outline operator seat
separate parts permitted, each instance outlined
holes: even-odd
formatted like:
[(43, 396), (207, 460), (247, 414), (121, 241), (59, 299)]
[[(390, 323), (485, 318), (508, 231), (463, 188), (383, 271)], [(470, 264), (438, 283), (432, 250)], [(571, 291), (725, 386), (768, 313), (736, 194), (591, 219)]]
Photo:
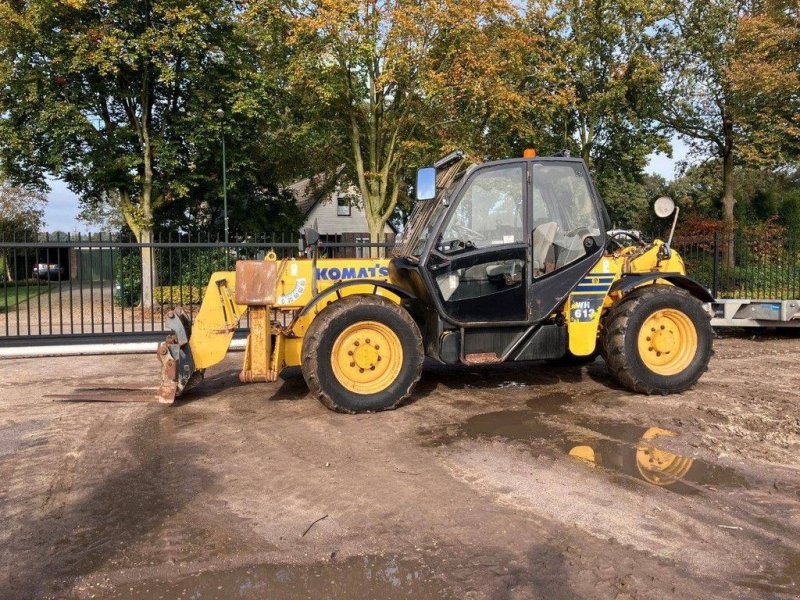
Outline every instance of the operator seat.
[(558, 226), (556, 222), (551, 221), (542, 223), (535, 227), (533, 234), (533, 266), (534, 274), (541, 274), (548, 273), (554, 270), (555, 266), (554, 255), (554, 245), (558, 230)]

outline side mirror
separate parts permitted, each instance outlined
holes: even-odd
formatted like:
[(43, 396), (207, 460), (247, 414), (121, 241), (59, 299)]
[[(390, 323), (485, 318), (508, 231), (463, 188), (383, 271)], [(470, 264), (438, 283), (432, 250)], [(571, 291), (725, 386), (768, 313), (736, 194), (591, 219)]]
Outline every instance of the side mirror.
[(659, 251), (660, 255), (665, 258), (669, 258), (671, 254), (671, 246), (679, 214), (679, 210), (672, 199), (663, 195), (654, 202), (654, 211), (657, 217), (664, 218), (674, 215), (669, 237)]
[(433, 200), (436, 196), (436, 169), (433, 167), (425, 167), (417, 170), (416, 189), (416, 200), (420, 201)]
[(676, 207), (674, 201), (670, 197), (662, 196), (657, 199), (654, 204), (654, 211), (657, 217), (662, 218), (666, 218), (673, 214)]

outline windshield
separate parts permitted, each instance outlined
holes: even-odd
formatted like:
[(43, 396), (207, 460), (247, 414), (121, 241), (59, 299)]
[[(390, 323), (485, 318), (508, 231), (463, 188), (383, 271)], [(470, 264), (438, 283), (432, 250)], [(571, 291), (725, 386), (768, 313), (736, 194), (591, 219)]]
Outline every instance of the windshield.
[(447, 253), (507, 244), (521, 243), (525, 241), (523, 218), (524, 197), (526, 173), (524, 165), (518, 164), (486, 168), (476, 173), (459, 194), (458, 204), (443, 227), (442, 239), (436, 242), (441, 251)]
[(437, 173), (437, 195), (432, 201), (420, 201), (416, 202), (405, 228), (398, 240), (392, 252), (393, 256), (419, 256), (431, 234), (438, 219), (447, 206), (445, 202), (451, 192), (463, 178), (464, 172), (459, 173), (458, 170), (464, 161), (459, 161)]

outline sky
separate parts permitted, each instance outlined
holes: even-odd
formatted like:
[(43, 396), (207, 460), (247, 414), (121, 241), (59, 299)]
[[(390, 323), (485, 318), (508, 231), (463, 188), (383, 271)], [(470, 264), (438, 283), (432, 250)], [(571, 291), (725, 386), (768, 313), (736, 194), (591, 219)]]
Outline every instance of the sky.
[(74, 232), (87, 230), (87, 226), (77, 219), (79, 209), (78, 197), (69, 190), (63, 181), (48, 178), (50, 189), (48, 196), (48, 202), (45, 208), (44, 223), (45, 230), (51, 232), (57, 231)]
[[(48, 203), (45, 210), (45, 229), (49, 231), (84, 232), (88, 230), (87, 225), (76, 219), (80, 210), (77, 196), (70, 191), (62, 181), (53, 179), (48, 181), (51, 189), (48, 195)], [(674, 179), (676, 163), (685, 158), (688, 150), (686, 145), (677, 138), (672, 139), (673, 157), (669, 158), (664, 155), (655, 153), (650, 156), (650, 161), (646, 172), (660, 175), (669, 180)]]
[(662, 154), (654, 153), (649, 156), (650, 161), (649, 164), (645, 169), (647, 173), (657, 174), (662, 176), (669, 181), (674, 179), (676, 166), (678, 162), (684, 160), (687, 156), (689, 149), (687, 145), (677, 137), (673, 137), (671, 141), (672, 149), (672, 158), (669, 158)]

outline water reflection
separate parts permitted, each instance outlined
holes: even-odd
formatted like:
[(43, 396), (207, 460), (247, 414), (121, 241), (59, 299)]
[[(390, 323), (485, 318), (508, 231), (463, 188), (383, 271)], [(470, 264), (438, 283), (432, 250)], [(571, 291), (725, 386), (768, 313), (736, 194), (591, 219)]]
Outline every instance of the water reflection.
[(666, 487), (673, 486), (688, 475), (695, 463), (694, 459), (669, 452), (656, 446), (658, 437), (665, 436), (676, 436), (674, 432), (657, 427), (652, 427), (645, 430), (635, 447), (616, 443), (612, 440), (599, 440), (593, 445), (580, 445), (572, 447), (569, 451), (570, 456), (593, 466), (598, 465), (617, 470), (655, 485)]
[(554, 415), (551, 411), (509, 410), (476, 415), (463, 424), (458, 433), (445, 442), (465, 436), (475, 438), (488, 436), (527, 441), (534, 453), (554, 455), (566, 454), (585, 464), (623, 474), (678, 493), (691, 494), (713, 487), (746, 487), (746, 480), (734, 470), (699, 459), (680, 455), (664, 449), (665, 442), (678, 434), (659, 426), (647, 427), (601, 419), (590, 419), (565, 413)]

